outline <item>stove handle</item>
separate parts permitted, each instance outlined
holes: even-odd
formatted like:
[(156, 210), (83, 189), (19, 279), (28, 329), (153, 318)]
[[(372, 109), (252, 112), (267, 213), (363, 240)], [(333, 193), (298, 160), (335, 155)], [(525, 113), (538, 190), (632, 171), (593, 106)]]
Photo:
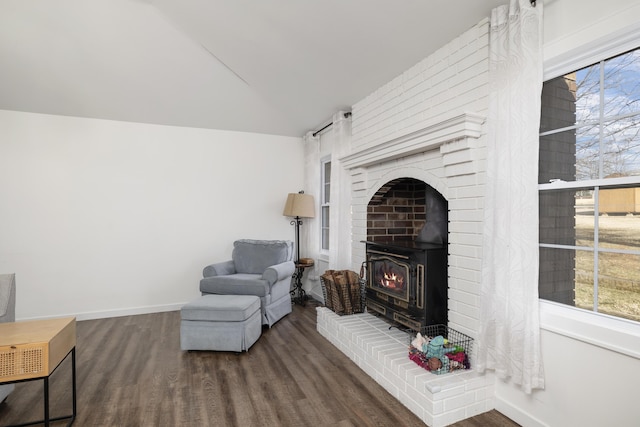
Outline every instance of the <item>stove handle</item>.
[(424, 264), (417, 264), (417, 290), (416, 288), (417, 295), (417, 304), (418, 308), (423, 309), (424, 307), (424, 300), (425, 296), (424, 289)]

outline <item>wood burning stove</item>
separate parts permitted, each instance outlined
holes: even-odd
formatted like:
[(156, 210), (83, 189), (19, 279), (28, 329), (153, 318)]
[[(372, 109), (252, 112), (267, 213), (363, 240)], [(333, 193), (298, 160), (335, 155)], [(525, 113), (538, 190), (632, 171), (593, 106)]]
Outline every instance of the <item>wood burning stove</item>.
[(415, 331), (419, 331), (425, 326), (435, 324), (447, 324), (447, 254), (445, 245), (415, 242), (397, 243), (385, 243), (366, 241), (366, 266), (367, 270), (366, 301), (368, 311), (377, 313), (396, 323)]

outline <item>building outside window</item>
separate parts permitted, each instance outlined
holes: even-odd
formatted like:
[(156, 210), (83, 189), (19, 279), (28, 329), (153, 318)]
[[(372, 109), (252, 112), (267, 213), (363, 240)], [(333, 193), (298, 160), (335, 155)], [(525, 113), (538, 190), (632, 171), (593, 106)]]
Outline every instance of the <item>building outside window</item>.
[(320, 223), (321, 229), (321, 251), (328, 253), (330, 246), (329, 232), (330, 228), (330, 206), (331, 174), (331, 161), (328, 159), (324, 159), (321, 164), (321, 186), (322, 184), (320, 205), (321, 211), (321, 219)]
[(539, 290), (540, 298), (622, 318), (640, 321), (640, 49), (636, 49), (547, 81), (543, 84), (540, 135), (539, 182), (540, 238), (540, 269)]

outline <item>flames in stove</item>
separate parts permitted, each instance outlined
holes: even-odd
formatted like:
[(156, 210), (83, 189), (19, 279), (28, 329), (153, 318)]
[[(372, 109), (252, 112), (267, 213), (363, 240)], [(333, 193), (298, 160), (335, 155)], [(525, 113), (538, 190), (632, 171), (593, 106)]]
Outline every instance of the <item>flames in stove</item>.
[(368, 260), (370, 268), (369, 287), (392, 297), (404, 301), (408, 302), (410, 296), (409, 287), (412, 286), (410, 274), (411, 267), (409, 263), (404, 261), (406, 257), (386, 253), (382, 254), (378, 254), (374, 251), (370, 251)]
[(392, 289), (404, 289), (404, 278), (402, 275), (398, 275), (394, 272), (383, 272), (382, 277), (380, 283), (383, 288)]

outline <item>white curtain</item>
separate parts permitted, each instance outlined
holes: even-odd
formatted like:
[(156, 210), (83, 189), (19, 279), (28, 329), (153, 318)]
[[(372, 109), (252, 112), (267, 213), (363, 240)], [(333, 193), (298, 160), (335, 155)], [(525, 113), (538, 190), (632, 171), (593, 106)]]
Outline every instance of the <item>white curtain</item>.
[(304, 186), (303, 190), (314, 197), (316, 208), (316, 214), (315, 218), (302, 218), (303, 224), (300, 228), (300, 237), (301, 257), (310, 258), (317, 260), (319, 255), (319, 238), (320, 233), (318, 224), (320, 212), (319, 211), (320, 195), (318, 192), (321, 186), (320, 181), (320, 136), (314, 136), (312, 132), (308, 132), (303, 138), (305, 167)]
[(476, 367), (481, 373), (486, 369), (494, 370), (498, 378), (509, 379), (527, 393), (536, 388), (544, 388), (544, 377), (540, 347), (538, 288), (538, 192), (537, 188), (540, 106), (542, 83), (542, 1), (532, 8), (529, 0), (511, 0), (509, 4), (494, 9), (491, 16), (489, 46), (489, 108), (487, 124), (487, 174), (483, 240), (483, 259), (480, 304), (480, 330), (477, 341)]
[(333, 144), (331, 150), (331, 169), (330, 232), (329, 269), (338, 270), (352, 269), (351, 262), (352, 245), (351, 240), (351, 176), (344, 168), (339, 159), (351, 152), (351, 115), (343, 111), (339, 111), (333, 115), (333, 124), (331, 130), (333, 134)]

